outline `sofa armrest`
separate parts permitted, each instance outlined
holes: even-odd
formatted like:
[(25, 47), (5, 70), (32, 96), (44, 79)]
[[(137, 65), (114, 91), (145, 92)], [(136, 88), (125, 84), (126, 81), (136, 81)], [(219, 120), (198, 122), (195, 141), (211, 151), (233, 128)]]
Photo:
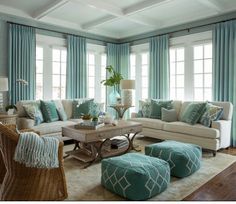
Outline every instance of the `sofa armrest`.
[(229, 120), (220, 120), (216, 121), (212, 121), (212, 128), (214, 128), (218, 130), (219, 130), (220, 134), (220, 148), (226, 148), (230, 146), (231, 140), (231, 122), (233, 121)]
[(17, 120), (17, 127), (19, 130), (24, 129), (32, 129), (34, 127), (35, 121), (32, 119), (31, 119), (24, 117), (18, 117)]
[(137, 113), (133, 112), (131, 114), (131, 118), (136, 118), (137, 117)]

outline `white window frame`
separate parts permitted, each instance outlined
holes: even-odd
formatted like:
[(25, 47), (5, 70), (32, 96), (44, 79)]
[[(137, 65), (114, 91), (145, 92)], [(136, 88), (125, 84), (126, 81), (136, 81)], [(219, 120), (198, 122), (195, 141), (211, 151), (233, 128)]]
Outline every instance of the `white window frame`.
[(187, 101), (193, 101), (194, 99), (194, 73), (193, 46), (199, 44), (203, 44), (207, 43), (212, 42), (212, 31), (206, 31), (208, 32), (203, 32), (184, 36), (173, 38), (170, 39), (170, 48), (175, 47), (184, 47), (185, 49), (185, 66), (184, 73), (184, 100)]

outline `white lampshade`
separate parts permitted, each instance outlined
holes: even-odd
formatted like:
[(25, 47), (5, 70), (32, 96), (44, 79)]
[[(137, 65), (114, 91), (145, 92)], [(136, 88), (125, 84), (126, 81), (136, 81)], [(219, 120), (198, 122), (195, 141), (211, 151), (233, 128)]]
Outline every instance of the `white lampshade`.
[(121, 80), (120, 85), (121, 89), (135, 89), (135, 80)]
[(8, 91), (8, 78), (0, 77), (0, 90), (1, 92), (6, 91)]

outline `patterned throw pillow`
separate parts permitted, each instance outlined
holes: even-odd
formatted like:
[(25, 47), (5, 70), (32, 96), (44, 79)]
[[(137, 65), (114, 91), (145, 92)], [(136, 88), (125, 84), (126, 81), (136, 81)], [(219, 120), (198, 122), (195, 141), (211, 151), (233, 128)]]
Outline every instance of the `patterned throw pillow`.
[(200, 123), (207, 127), (210, 127), (212, 122), (213, 121), (217, 120), (222, 116), (223, 112), (223, 108), (218, 106), (216, 106), (210, 103), (207, 103), (206, 108), (206, 110), (200, 119)]
[(33, 104), (27, 104), (23, 105), (23, 107), (26, 112), (27, 116), (35, 121), (35, 125), (37, 125), (41, 124), (44, 120), (43, 121), (43, 116), (41, 111), (39, 105), (35, 103), (31, 103)]
[(58, 115), (59, 115), (59, 119), (63, 121), (66, 121), (68, 119), (63, 106), (60, 100), (54, 100), (53, 102), (55, 103)]
[(180, 119), (183, 123), (184, 122), (188, 123), (192, 125), (196, 124), (201, 117), (205, 111), (206, 109), (206, 104), (208, 103), (200, 103), (194, 102), (189, 104), (181, 115)]
[(74, 100), (73, 103), (73, 118), (75, 119), (82, 118), (80, 117), (84, 114), (89, 114), (90, 109), (91, 105), (91, 103), (95, 100), (93, 99), (88, 99), (90, 100), (85, 100), (85, 101), (81, 103), (80, 104), (78, 100)]
[(102, 112), (104, 112), (104, 103), (99, 103), (92, 101), (90, 104), (89, 110), (89, 114), (93, 116), (97, 116)]
[(45, 121), (49, 123), (49, 122), (58, 121), (59, 119), (59, 118), (56, 107), (55, 103), (52, 101), (41, 101), (41, 108)]
[(168, 109), (168, 110), (173, 108), (172, 101), (173, 100), (165, 101), (161, 101), (151, 100), (151, 113), (150, 117), (153, 118), (157, 119), (161, 119), (162, 114), (161, 109), (163, 108)]
[(151, 114), (151, 102), (149, 101), (145, 101), (139, 100), (139, 110), (141, 111), (140, 116), (142, 115), (142, 117), (144, 117), (149, 118)]
[(177, 121), (177, 114), (175, 109), (170, 109), (170, 110), (163, 108), (161, 108), (161, 120), (167, 122), (172, 122)]

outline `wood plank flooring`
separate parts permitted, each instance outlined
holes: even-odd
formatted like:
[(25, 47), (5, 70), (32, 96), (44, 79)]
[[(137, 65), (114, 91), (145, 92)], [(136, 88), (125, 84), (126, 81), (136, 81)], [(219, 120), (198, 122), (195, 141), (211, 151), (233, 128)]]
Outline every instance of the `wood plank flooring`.
[[(236, 162), (217, 175), (190, 195), (183, 199), (185, 201), (231, 201), (236, 200)], [(230, 154), (232, 155), (236, 155), (236, 148), (230, 148), (228, 149), (222, 150), (219, 152)]]

